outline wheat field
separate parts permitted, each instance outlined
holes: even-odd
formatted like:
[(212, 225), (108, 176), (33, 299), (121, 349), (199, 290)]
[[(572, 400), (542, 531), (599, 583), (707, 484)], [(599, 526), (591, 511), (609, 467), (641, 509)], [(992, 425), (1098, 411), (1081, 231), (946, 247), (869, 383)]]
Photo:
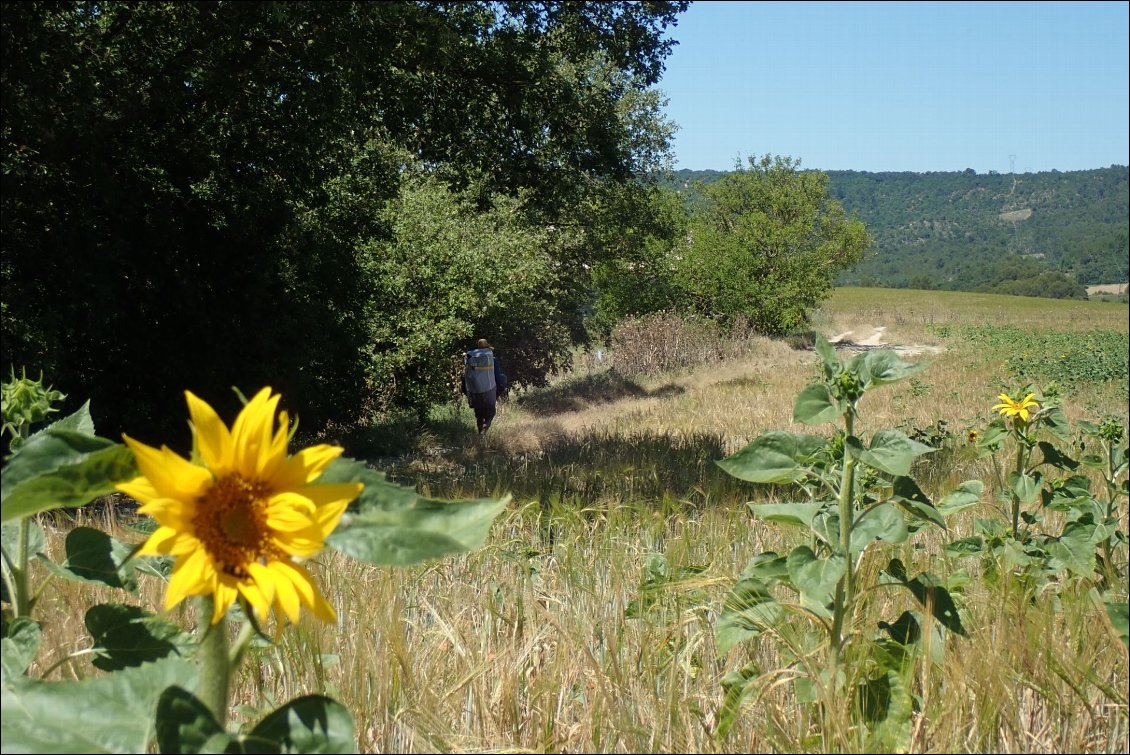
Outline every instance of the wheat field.
[[(481, 550), (412, 568), (377, 568), (327, 553), (312, 567), (340, 618), (334, 627), (308, 619), (254, 648), (236, 683), (235, 721), (250, 720), (293, 697), (319, 691), (340, 701), (353, 713), (361, 752), (866, 752), (860, 727), (833, 717), (818, 721), (794, 693), (795, 667), (779, 651), (784, 635), (717, 653), (712, 633), (724, 594), (753, 555), (796, 545), (796, 532), (751, 518), (743, 503), (765, 493), (724, 475), (714, 463), (770, 429), (801, 430), (792, 420), (793, 399), (818, 369), (813, 351), (759, 338), (739, 358), (655, 375), (620, 378), (586, 358), (547, 388), (513, 396), (502, 404), (490, 436), (479, 442), (466, 407), (446, 410), (410, 454), (370, 462), (426, 495), (449, 498), (513, 495)], [(976, 561), (950, 559), (940, 550), (943, 542), (972, 534), (974, 517), (991, 514), (988, 501), (951, 524), (881, 553), (940, 574), (965, 576), (961, 609), (969, 637), (948, 637), (937, 661), (918, 664), (908, 752), (1128, 752), (1127, 655), (1086, 580), (1073, 580), (1033, 592), (1010, 580), (984, 581)], [(1004, 354), (960, 338), (964, 328), (989, 324), (1031, 331), (1127, 333), (1127, 305), (934, 292), (842, 289), (814, 316), (814, 330), (844, 343), (901, 348), (908, 361), (926, 360), (930, 366), (914, 378), (866, 396), (861, 406), (863, 430), (945, 428), (956, 437), (991, 420), (997, 394), (1017, 387)], [(95, 587), (56, 581), (42, 595), (36, 612), (66, 629), (41, 651), (35, 668), (60, 679), (93, 673), (84, 663), (83, 607), (115, 597)], [(1128, 398), (1124, 380), (1074, 385), (1065, 395), (1065, 411), (1073, 421), (1113, 414), (1127, 424)], [(724, 675), (751, 661), (761, 670), (759, 685), (727, 739), (714, 738)], [(992, 480), (987, 465), (956, 445), (944, 462), (922, 470), (922, 488), (933, 496), (966, 479)], [(122, 517), (102, 509), (44, 521), (55, 550), (69, 526), (92, 520), (135, 542)], [(849, 630), (855, 636), (873, 635), (877, 618), (910, 605), (904, 593), (876, 592)], [(677, 576), (644, 611), (637, 600), (648, 569), (658, 555)], [(129, 600), (152, 609), (161, 605), (162, 584), (151, 578)], [(1127, 599), (1126, 548), (1122, 547), (1115, 593)], [(879, 555), (862, 563), (863, 574), (881, 567)]]

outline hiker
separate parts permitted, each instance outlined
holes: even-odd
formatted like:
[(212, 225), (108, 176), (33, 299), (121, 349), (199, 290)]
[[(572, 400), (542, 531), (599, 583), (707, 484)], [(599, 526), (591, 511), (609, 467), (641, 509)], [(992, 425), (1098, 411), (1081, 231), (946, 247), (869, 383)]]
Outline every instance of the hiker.
[(507, 376), (502, 372), (500, 363), (493, 351), (493, 346), (485, 339), (478, 339), (476, 348), (464, 353), (464, 374), (462, 384), (463, 393), (467, 396), (470, 407), (474, 410), (478, 432), (483, 435), (491, 424), (495, 416), (497, 399), (500, 393), (505, 393), (508, 383)]

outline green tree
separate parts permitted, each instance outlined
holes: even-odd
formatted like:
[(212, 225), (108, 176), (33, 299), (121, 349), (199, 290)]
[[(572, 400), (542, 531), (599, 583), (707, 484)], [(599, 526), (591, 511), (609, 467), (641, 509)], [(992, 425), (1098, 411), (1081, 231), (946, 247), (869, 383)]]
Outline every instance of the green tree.
[(542, 365), (538, 361), (566, 351), (570, 340), (559, 326), (557, 279), (555, 257), (558, 233), (527, 221), (516, 200), (500, 197), (485, 211), (432, 176), (418, 175), (406, 178), (398, 197), (381, 212), (389, 232), (386, 238), (374, 238), (361, 248), (363, 275), (372, 285), (367, 292), (365, 319), (372, 356), (368, 376), (375, 389), (374, 396), (383, 408), (398, 405), (421, 410), (450, 395), (453, 356), (470, 347), (473, 340), (486, 335), (499, 349), (511, 379), (529, 384), (558, 364)]
[[(378, 401), (374, 362), (394, 362), (410, 377), (413, 359), (432, 357), (392, 339), (374, 344), (369, 305), (374, 284), (371, 252), (396, 238), (384, 206), (396, 200), (406, 165), (420, 165), (488, 213), (498, 196), (521, 198), (521, 211), (547, 226), (581, 204), (593, 184), (628, 181), (666, 145), (662, 130), (628, 116), (655, 113), (645, 94), (658, 80), (673, 41), (663, 36), (686, 2), (220, 2), (5, 2), (0, 25), (3, 262), (3, 364), (41, 369), (70, 394), (92, 398), (105, 431), (166, 434), (179, 427), (180, 391), (189, 386), (227, 415), (234, 412), (231, 385), (250, 391), (268, 383), (285, 394), (307, 429), (351, 420)], [(581, 268), (586, 245), (559, 246), (566, 271)], [(556, 314), (578, 298), (574, 290), (552, 289)], [(432, 301), (434, 322), (443, 322), (443, 291)], [(415, 403), (415, 392), (402, 382), (397, 401)], [(551, 321), (538, 332), (577, 331)], [(393, 321), (402, 314), (386, 306), (378, 314)]]
[(670, 189), (657, 186), (638, 186), (604, 205), (604, 212), (619, 219), (605, 224), (605, 232), (615, 236), (616, 252), (594, 266), (592, 278), (596, 294), (594, 313), (588, 323), (595, 336), (606, 340), (617, 322), (623, 319), (678, 308), (682, 293), (673, 280), (673, 249), (686, 234), (687, 218), (680, 195)]
[(685, 293), (687, 307), (726, 324), (744, 316), (761, 333), (780, 334), (799, 327), (807, 321), (807, 312), (829, 294), (837, 273), (860, 260), (871, 239), (861, 222), (847, 217), (841, 205), (828, 194), (828, 178), (824, 173), (799, 170), (799, 159), (765, 156), (758, 160), (750, 157), (745, 168), (738, 164), (735, 171), (701, 189), (707, 204), (690, 218), (689, 246), (675, 253), (675, 281)]

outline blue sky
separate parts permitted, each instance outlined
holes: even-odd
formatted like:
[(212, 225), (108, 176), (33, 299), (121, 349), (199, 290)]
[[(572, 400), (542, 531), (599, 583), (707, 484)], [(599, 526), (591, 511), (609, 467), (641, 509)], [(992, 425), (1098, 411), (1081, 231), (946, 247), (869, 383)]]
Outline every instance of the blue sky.
[(669, 36), (678, 40), (658, 87), (669, 100), (665, 116), (680, 126), (674, 141), (675, 168), (731, 170), (738, 156), (784, 155), (800, 159), (802, 169), (878, 171), (975, 171), (1021, 172), (1082, 170), (1129, 164), (1130, 100), (1130, 2), (747, 2), (698, 0), (682, 15)]

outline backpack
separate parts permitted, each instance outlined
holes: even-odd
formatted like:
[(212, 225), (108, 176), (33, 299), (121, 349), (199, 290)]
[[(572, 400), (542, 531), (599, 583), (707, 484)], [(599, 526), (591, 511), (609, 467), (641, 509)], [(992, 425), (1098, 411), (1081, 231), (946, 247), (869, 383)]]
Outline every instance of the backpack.
[(465, 379), (467, 393), (486, 393), (496, 388), (493, 350), (484, 348), (468, 351), (465, 356)]

